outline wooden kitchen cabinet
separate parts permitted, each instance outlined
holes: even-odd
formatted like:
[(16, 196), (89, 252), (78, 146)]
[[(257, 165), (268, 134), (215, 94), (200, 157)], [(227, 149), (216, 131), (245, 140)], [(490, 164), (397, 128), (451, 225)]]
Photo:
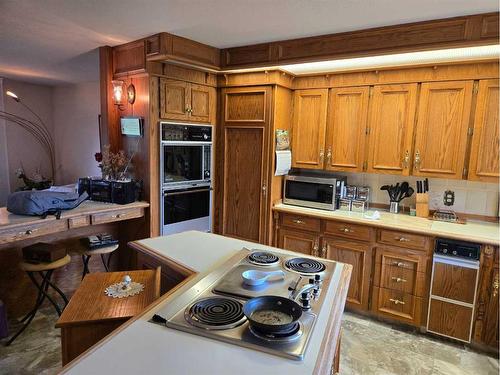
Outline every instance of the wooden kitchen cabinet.
[(335, 88), (330, 90), (328, 108), (328, 116), (326, 130), (326, 140), (325, 149), (326, 155), (325, 170), (340, 171), (359, 172), (363, 171), (365, 156), (365, 145), (368, 107), (369, 93), (369, 87), (348, 87), (346, 88)]
[(230, 88), (222, 89), (222, 108), (223, 118), (219, 140), (220, 155), (223, 163), (218, 173), (222, 175), (219, 181), (222, 198), (222, 217), (220, 225), (220, 230), (222, 235), (263, 243), (266, 239), (268, 179), (269, 157), (268, 147), (270, 128), (271, 87), (260, 87)]
[(353, 265), (346, 305), (348, 308), (360, 310), (368, 310), (369, 297), (370, 279), (372, 260), (371, 244), (357, 241), (347, 240), (330, 237), (323, 237), (322, 248), (320, 254), (325, 258)]
[(438, 82), (422, 83), (419, 104), (418, 119), (415, 134), (415, 142), (413, 166), (413, 175), (454, 179), (461, 179), (464, 173), (469, 119), (470, 119), (473, 81), (451, 81), (449, 82)]
[(211, 87), (172, 79), (160, 78), (160, 118), (162, 119), (187, 121), (205, 123), (211, 123), (215, 117), (215, 89)]
[(499, 176), (499, 149), (500, 145), (499, 138), (499, 79), (493, 79), (491, 80), (482, 80), (479, 82), (472, 140), (471, 153), (469, 166), (468, 179), (489, 182), (498, 182)]
[(294, 95), (293, 124), (292, 133), (292, 166), (296, 168), (323, 169), (324, 165), (325, 149), (325, 143), (327, 112), (328, 89), (309, 89), (307, 90), (295, 90)]
[(498, 352), (500, 342), (499, 341), (499, 287), (500, 283), (499, 266), (499, 248), (489, 245), (482, 247), (480, 262), (480, 269), (476, 303), (475, 321), (473, 331), (473, 341), (481, 345), (489, 347), (494, 351)]
[(319, 247), (320, 243), (320, 237), (318, 234), (296, 230), (286, 229), (283, 228), (278, 230), (278, 247), (284, 249), (301, 253), (308, 255), (318, 256)]
[(374, 173), (409, 175), (411, 170), (413, 150), (413, 134), (414, 134), (418, 84), (385, 85), (374, 86), (371, 99), (368, 128), (368, 145), (367, 172)]

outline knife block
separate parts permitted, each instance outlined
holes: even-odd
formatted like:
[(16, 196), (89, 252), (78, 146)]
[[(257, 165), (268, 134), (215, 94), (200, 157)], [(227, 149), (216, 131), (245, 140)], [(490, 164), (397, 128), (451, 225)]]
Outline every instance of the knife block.
[(427, 193), (417, 193), (416, 196), (416, 216), (418, 217), (422, 217), (427, 218), (429, 215), (429, 194)]

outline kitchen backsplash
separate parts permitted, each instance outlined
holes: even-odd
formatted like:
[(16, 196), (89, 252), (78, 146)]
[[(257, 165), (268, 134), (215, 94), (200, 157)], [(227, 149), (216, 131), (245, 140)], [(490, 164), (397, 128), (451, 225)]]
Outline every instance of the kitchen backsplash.
[[(457, 212), (477, 215), (494, 216), (498, 216), (499, 210), (499, 185), (495, 183), (489, 183), (461, 180), (452, 180), (429, 178), (429, 206), (431, 210), (440, 208), (447, 209), (451, 209)], [(416, 190), (416, 181), (424, 178), (409, 176), (397, 176), (376, 174), (358, 173), (339, 173), (335, 175), (342, 175), (347, 177), (348, 185), (367, 186), (371, 187), (371, 197), (370, 201), (374, 203), (389, 204), (389, 198), (387, 192), (379, 190), (382, 185), (388, 185), (406, 181)], [(454, 191), (455, 195), (455, 201), (454, 205), (448, 207), (443, 204), (443, 195), (446, 190)], [(402, 201), (404, 206), (415, 205), (415, 195)]]

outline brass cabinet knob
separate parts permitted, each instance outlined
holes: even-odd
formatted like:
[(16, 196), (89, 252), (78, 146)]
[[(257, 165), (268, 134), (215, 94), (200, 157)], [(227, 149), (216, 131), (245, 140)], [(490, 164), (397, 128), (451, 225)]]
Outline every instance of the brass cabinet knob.
[(492, 286), (493, 290), (493, 297), (497, 297), (499, 288), (500, 281), (499, 279), (499, 275), (497, 274), (494, 279)]
[(418, 149), (415, 153), (414, 166), (415, 169), (418, 170), (420, 169), (421, 159), (420, 153)]
[(340, 231), (346, 233), (350, 233), (354, 231), (349, 228), (345, 227), (343, 228), (341, 228)]
[(324, 151), (322, 148), (319, 153), (320, 164), (321, 163), (324, 161)]
[(402, 283), (407, 282), (407, 280), (399, 277), (391, 277), (391, 281), (392, 280), (398, 283), (402, 282), (404, 282)]
[(393, 266), (394, 265), (398, 267), (407, 267), (407, 264), (403, 262), (393, 262)]
[(393, 302), (395, 305), (402, 304), (400, 305), (405, 305), (405, 302), (397, 299), (391, 299), (393, 298), (389, 299), (389, 301)]
[(321, 257), (326, 257), (327, 247), (326, 249), (326, 244), (324, 245), (323, 246), (321, 250)]
[(405, 169), (409, 168), (410, 156), (409, 152), (410, 151), (406, 150), (405, 155), (403, 159), (403, 165), (404, 169)]
[(327, 163), (330, 164), (332, 159), (332, 152), (331, 145), (328, 149), (327, 154)]
[(319, 244), (317, 240), (314, 242), (312, 255), (314, 256), (318, 256)]
[(293, 219), (292, 222), (298, 224), (305, 224), (306, 222), (302, 220), (297, 219)]
[(404, 237), (396, 237), (394, 238), (400, 242), (410, 242), (410, 239), (408, 239)]

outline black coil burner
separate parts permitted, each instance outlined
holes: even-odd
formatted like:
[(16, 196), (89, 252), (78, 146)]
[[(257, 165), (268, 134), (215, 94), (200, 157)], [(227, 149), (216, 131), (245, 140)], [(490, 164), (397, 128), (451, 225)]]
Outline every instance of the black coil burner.
[(285, 331), (275, 332), (263, 332), (257, 328), (250, 326), (249, 328), (251, 333), (256, 336), (267, 341), (292, 341), (300, 337), (302, 333), (301, 327), (299, 321), (289, 329)]
[(289, 270), (304, 274), (313, 274), (323, 272), (326, 268), (324, 264), (320, 262), (313, 259), (305, 258), (293, 258), (286, 261), (285, 266)]
[(187, 308), (185, 312), (185, 317), (188, 322), (193, 325), (201, 328), (219, 330), (233, 328), (241, 324), (246, 321), (246, 317), (244, 316), (241, 303), (231, 298), (219, 297), (208, 297), (197, 301)]
[(278, 263), (279, 261), (279, 257), (274, 254), (268, 252), (262, 251), (255, 251), (257, 252), (253, 252), (248, 256), (248, 260), (252, 263), (258, 265), (274, 265)]

